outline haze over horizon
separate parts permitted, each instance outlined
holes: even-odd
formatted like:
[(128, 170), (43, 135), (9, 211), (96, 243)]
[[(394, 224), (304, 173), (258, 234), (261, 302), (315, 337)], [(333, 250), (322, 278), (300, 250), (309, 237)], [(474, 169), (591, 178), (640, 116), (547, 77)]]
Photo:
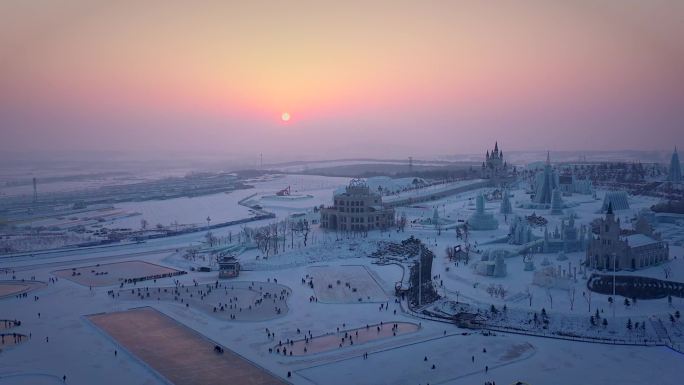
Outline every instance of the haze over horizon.
[(211, 3), (196, 4), (177, 2), (4, 1), (0, 5), (0, 149), (5, 154), (32, 152), (134, 153), (158, 156), (175, 153), (253, 156), (261, 152), (281, 159), (367, 157), (388, 158), (485, 152), (497, 139), (504, 150), (612, 150), (633, 149), (668, 151), (679, 142), (684, 124), (684, 45), (680, 44), (684, 31), (684, 1), (579, 1), (570, 3), (542, 1), (497, 2), (496, 6), (475, 1), (440, 3), (383, 2)]

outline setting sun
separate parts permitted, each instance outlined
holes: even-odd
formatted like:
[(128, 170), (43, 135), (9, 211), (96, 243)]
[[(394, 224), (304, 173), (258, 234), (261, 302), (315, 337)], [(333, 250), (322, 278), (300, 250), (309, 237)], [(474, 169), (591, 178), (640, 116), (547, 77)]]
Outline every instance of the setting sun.
[(289, 113), (287, 112), (283, 112), (281, 116), (281, 120), (284, 122), (288, 122), (290, 119), (291, 118)]

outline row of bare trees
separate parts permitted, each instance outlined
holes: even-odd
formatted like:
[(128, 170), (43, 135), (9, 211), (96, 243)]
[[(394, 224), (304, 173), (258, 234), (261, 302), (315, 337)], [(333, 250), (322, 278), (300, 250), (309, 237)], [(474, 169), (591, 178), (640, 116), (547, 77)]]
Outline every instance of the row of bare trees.
[(252, 241), (259, 250), (267, 257), (271, 255), (275, 255), (286, 250), (289, 242), (290, 250), (296, 247), (307, 247), (311, 232), (311, 226), (307, 219), (300, 219), (298, 220), (287, 220), (276, 222), (263, 226), (255, 228), (251, 228), (247, 227), (243, 228), (243, 234), (245, 241)]

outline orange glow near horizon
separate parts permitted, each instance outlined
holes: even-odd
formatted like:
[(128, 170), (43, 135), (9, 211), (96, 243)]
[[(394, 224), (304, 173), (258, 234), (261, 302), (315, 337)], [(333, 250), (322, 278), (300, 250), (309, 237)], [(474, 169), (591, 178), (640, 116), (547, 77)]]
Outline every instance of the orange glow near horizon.
[[(120, 2), (93, 3), (85, 0), (56, 4), (9, 0), (0, 3), (0, 135), (0, 151), (29, 146), (70, 149), (79, 146), (98, 149), (180, 149), (254, 152), (270, 146), (279, 151), (319, 150), (325, 155), (343, 156), (345, 151), (374, 152), (380, 139), (388, 156), (401, 154), (477, 152), (498, 138), (508, 149), (545, 148), (586, 148), (589, 135), (595, 148), (669, 147), (681, 128), (684, 113), (676, 101), (684, 99), (681, 71), (684, 49), (678, 37), (684, 35), (680, 17), (684, 12), (684, 1), (661, 4), (634, 0), (594, 3), (519, 1), (490, 6), (481, 2), (443, 2), (427, 6), (419, 2), (380, 1), (367, 3), (317, 2), (302, 4), (263, 2), (190, 3)], [(291, 111), (296, 111), (297, 133), (284, 137), (280, 125), (292, 121)], [(426, 139), (415, 141), (416, 132)]]

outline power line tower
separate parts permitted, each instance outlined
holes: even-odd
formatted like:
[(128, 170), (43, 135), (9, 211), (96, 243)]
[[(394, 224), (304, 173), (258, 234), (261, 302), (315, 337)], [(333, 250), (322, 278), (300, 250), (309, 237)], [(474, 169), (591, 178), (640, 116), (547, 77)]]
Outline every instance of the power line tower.
[(38, 199), (37, 184), (37, 180), (34, 176), (33, 181), (33, 203), (37, 203)]
[(413, 159), (410, 155), (408, 158), (409, 162), (408, 167), (409, 165), (409, 172), (413, 172)]
[(259, 168), (262, 169), (263, 169), (263, 153), (260, 153), (260, 163)]

